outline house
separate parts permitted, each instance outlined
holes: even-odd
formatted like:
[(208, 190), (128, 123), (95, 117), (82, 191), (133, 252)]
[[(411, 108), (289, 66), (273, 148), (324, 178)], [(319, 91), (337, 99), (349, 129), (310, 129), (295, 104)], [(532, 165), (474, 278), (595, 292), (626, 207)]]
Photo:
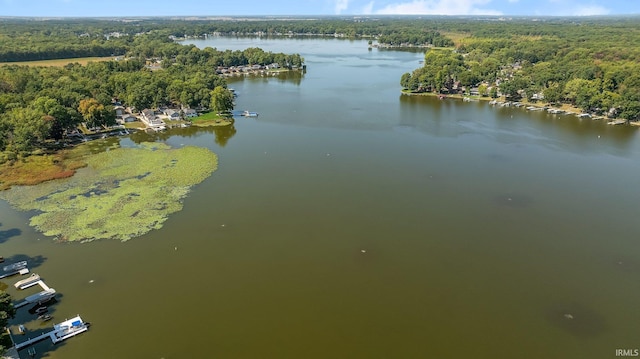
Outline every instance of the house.
[(146, 109), (142, 111), (141, 121), (148, 127), (156, 129), (157, 128), (164, 128), (165, 124), (164, 122), (155, 115), (154, 111), (149, 109)]
[(179, 120), (181, 117), (180, 112), (176, 110), (172, 109), (168, 109), (164, 111), (164, 113), (170, 121), (171, 120)]
[(126, 114), (121, 117), (123, 122), (125, 123), (134, 122), (138, 120), (139, 119), (135, 116), (131, 114)]
[(124, 107), (117, 105), (119, 106), (115, 106), (114, 109), (117, 117), (118, 116), (123, 116), (125, 113), (126, 112)]
[(148, 122), (156, 118), (156, 116), (153, 110), (147, 109), (146, 109), (142, 111), (142, 119), (144, 122)]
[(185, 116), (189, 118), (196, 117), (199, 115), (195, 109), (188, 108), (183, 110)]
[(472, 87), (470, 90), (470, 95), (474, 96), (478, 96), (480, 95), (479, 90), (479, 88), (477, 87)]

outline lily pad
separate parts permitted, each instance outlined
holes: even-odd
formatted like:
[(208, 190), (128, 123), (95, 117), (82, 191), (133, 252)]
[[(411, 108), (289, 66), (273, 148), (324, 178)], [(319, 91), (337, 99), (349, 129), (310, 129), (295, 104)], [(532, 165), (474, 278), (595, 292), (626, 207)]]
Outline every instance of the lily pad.
[(179, 149), (174, 149), (163, 143), (144, 143), (134, 148), (118, 148), (92, 155), (86, 159), (88, 166), (80, 170), (71, 178), (53, 181), (34, 186), (22, 187), (17, 186), (0, 194), (18, 209), (38, 212), (30, 219), (30, 224), (45, 234), (66, 241), (89, 241), (99, 239), (116, 239), (125, 241), (162, 227), (169, 215), (182, 209), (182, 201), (189, 192), (192, 186), (201, 182), (212, 174), (217, 169), (217, 155), (205, 148), (187, 146)]

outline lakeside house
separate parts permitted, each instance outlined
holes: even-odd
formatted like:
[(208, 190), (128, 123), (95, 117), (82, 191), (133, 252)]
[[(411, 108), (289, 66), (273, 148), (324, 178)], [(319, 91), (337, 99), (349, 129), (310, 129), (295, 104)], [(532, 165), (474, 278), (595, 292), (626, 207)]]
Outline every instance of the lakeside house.
[(122, 106), (118, 105), (114, 107), (114, 110), (116, 114), (116, 116), (122, 116), (126, 114), (126, 109)]
[(179, 120), (181, 117), (180, 111), (172, 109), (166, 109), (163, 111), (166, 116), (167, 116), (167, 119), (172, 120)]
[(195, 109), (187, 108), (185, 109), (183, 109), (183, 114), (184, 112), (185, 117), (190, 118), (197, 117), (198, 115), (197, 111)]
[(141, 121), (148, 127), (153, 129), (160, 130), (165, 128), (165, 122), (158, 118), (154, 111), (150, 109), (146, 109), (142, 111)]

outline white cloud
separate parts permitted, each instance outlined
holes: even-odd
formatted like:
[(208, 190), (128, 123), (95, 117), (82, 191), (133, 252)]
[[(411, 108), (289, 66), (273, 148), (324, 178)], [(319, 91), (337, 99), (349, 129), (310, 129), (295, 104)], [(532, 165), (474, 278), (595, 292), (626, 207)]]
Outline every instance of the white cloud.
[(349, 4), (349, 0), (336, 0), (335, 2), (334, 11), (336, 15), (343, 13), (341, 12), (347, 9)]
[(362, 10), (362, 14), (368, 15), (373, 13), (374, 0), (365, 5)]
[(478, 5), (483, 5), (488, 3), (492, 0), (414, 0), (410, 2), (391, 4), (381, 9), (375, 11), (375, 13), (380, 14), (409, 15), (413, 14), (418, 15), (501, 15), (501, 11), (478, 8)]
[(606, 15), (610, 13), (610, 10), (602, 6), (596, 5), (588, 5), (586, 6), (582, 6), (577, 8), (572, 15), (581, 16), (587, 16)]

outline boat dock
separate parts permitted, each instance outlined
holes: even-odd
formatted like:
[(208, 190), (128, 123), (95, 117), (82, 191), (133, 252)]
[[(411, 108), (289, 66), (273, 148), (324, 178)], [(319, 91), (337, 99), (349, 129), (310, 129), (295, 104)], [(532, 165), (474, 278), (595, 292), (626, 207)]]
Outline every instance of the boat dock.
[(55, 344), (65, 340), (88, 330), (89, 326), (89, 323), (83, 321), (79, 315), (75, 317), (64, 321), (64, 322), (54, 325), (53, 330), (42, 334), (36, 337), (31, 338), (24, 342), (15, 344), (15, 349), (18, 350), (40, 341), (50, 338), (54, 345)]
[(15, 283), (14, 286), (18, 289), (23, 290), (32, 286), (37, 285), (40, 280), (40, 276), (36, 273), (32, 273), (30, 277), (21, 280)]
[(56, 295), (55, 289), (48, 287), (41, 279), (28, 286), (36, 285), (40, 285), (43, 290), (36, 294), (27, 297), (21, 302), (14, 305), (14, 308), (18, 309), (29, 304), (48, 301)]
[(12, 276), (18, 274), (23, 275), (29, 273), (29, 270), (27, 266), (27, 262), (25, 261), (21, 261), (3, 267), (1, 272), (0, 270), (0, 279)]

